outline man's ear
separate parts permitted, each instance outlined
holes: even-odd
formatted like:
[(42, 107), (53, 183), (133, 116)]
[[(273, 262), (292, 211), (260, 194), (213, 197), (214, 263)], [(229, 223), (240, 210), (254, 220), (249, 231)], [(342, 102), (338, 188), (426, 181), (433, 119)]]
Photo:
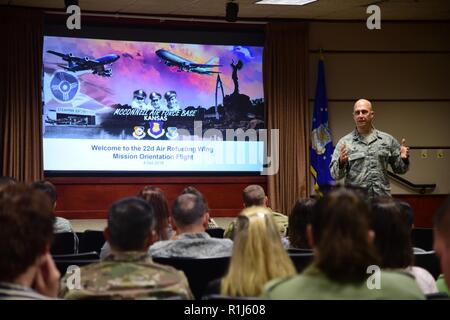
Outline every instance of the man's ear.
[(309, 248), (313, 248), (315, 247), (315, 243), (313, 233), (312, 225), (310, 224), (307, 225), (306, 233), (308, 244), (311, 247)]
[(209, 221), (210, 215), (209, 217), (209, 212), (206, 212), (203, 217), (203, 225), (205, 229), (207, 229), (209, 225)]
[(151, 232), (149, 232), (148, 237), (146, 241), (146, 250), (149, 247), (158, 240), (157, 237), (156, 231), (155, 230), (151, 230)]
[(177, 226), (175, 220), (171, 217), (173, 216), (169, 216), (169, 223), (172, 227), (172, 228), (176, 233), (177, 229)]
[(265, 196), (264, 201), (264, 205), (265, 207), (269, 207), (269, 200), (268, 196)]

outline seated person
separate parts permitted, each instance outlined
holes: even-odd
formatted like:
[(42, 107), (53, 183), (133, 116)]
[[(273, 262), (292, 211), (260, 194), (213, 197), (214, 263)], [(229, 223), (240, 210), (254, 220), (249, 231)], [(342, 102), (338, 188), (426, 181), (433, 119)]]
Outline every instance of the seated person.
[(67, 285), (70, 275), (64, 276), (60, 296), (69, 299), (159, 299), (177, 297), (184, 299), (189, 299), (193, 297), (184, 273), (169, 266), (164, 266), (153, 262), (147, 251), (149, 247), (155, 240), (153, 208), (144, 200), (137, 198), (128, 198), (115, 202), (110, 209), (108, 215), (108, 224), (104, 232), (105, 236), (111, 247), (111, 254), (103, 261), (81, 267), (81, 288), (69, 289)]
[(209, 214), (206, 207), (203, 199), (196, 195), (187, 193), (178, 196), (173, 205), (172, 210), (171, 222), (176, 234), (174, 240), (160, 241), (153, 244), (150, 248), (151, 255), (157, 257), (178, 257), (201, 258), (226, 257), (231, 255), (233, 243), (230, 239), (223, 239), (213, 238), (205, 231), (208, 225)]
[[(199, 190), (192, 186), (188, 186), (181, 192), (181, 194), (185, 194), (188, 193), (196, 195), (203, 199), (205, 207), (205, 210), (209, 212), (209, 209), (208, 204), (205, 198), (201, 192)], [(219, 228), (219, 225), (215, 222), (213, 218), (209, 217), (208, 222), (208, 228)]]
[[(254, 206), (259, 206), (268, 207), (268, 203), (269, 201), (262, 187), (258, 185), (248, 185), (243, 191), (243, 196), (244, 208)], [(281, 237), (285, 237), (288, 224), (288, 217), (283, 214), (275, 212), (271, 210), (273, 219), (274, 219), (278, 228)], [(236, 223), (236, 221), (233, 221), (224, 232), (224, 237), (228, 238), (233, 239), (234, 235), (234, 231)]]
[(374, 233), (369, 228), (369, 209), (364, 199), (358, 196), (355, 192), (345, 189), (337, 189), (327, 194), (317, 202), (312, 220), (307, 230), (308, 240), (315, 253), (313, 263), (301, 274), (288, 278), (273, 280), (265, 286), (263, 297), (271, 299), (298, 299), (302, 300), (335, 299), (419, 299), (425, 298), (413, 277), (408, 273), (401, 271), (382, 271), (375, 269), (371, 274), (369, 267), (376, 267), (380, 262), (373, 243)]
[[(51, 182), (42, 180), (40, 181), (36, 181), (31, 184), (31, 188), (43, 191), (50, 199), (53, 205), (53, 209), (55, 213), (57, 202), (57, 194), (55, 186)], [(54, 232), (55, 233), (72, 232), (76, 236), (72, 227), (71, 223), (66, 219), (55, 215)]]
[(294, 206), (288, 219), (289, 223), (288, 227), (287, 248), (291, 249), (310, 249), (307, 239), (306, 232), (307, 226), (310, 222), (313, 214), (314, 206), (317, 200), (313, 199), (299, 199)]
[(15, 185), (17, 183), (16, 179), (13, 178), (8, 176), (0, 176), (0, 191), (4, 188), (5, 188), (10, 185)]
[(233, 250), (228, 271), (224, 278), (215, 281), (211, 283), (208, 289), (208, 294), (219, 294), (227, 296), (245, 296), (256, 297), (261, 294), (264, 284), (270, 280), (277, 278), (291, 276), (296, 274), (296, 270), (286, 251), (282, 245), (277, 226), (272, 218), (272, 214), (269, 208), (253, 206), (243, 210), (237, 220)]
[(60, 274), (54, 263), (49, 251), (53, 237), (53, 209), (50, 200), (40, 191), (18, 184), (5, 187), (0, 192), (0, 257), (0, 299), (42, 299), (57, 298)]
[[(154, 228), (156, 237), (154, 241), (166, 240), (170, 239), (174, 234), (174, 232), (170, 226), (169, 221), (169, 216), (168, 203), (164, 193), (161, 189), (156, 187), (150, 186), (146, 186), (139, 192), (138, 197), (143, 199), (148, 202), (150, 206), (154, 209), (155, 220), (155, 224)], [(101, 259), (105, 259), (109, 255), (111, 251), (109, 243), (105, 241), (105, 243), (101, 249), (100, 256)]]
[(437, 279), (437, 285), (439, 292), (445, 292), (450, 295), (450, 223), (450, 195), (443, 204), (438, 210), (433, 217), (433, 226), (434, 242), (433, 246), (436, 253), (440, 260), (441, 270), (444, 273)]
[(381, 259), (380, 267), (384, 269), (397, 269), (404, 270), (413, 275), (424, 294), (436, 293), (437, 289), (434, 278), (427, 270), (417, 266), (413, 266), (414, 258), (410, 234), (410, 221), (405, 213), (401, 211), (397, 202), (390, 197), (373, 199), (370, 214), (370, 224), (371, 228), (375, 233), (375, 238), (374, 243), (379, 255)]

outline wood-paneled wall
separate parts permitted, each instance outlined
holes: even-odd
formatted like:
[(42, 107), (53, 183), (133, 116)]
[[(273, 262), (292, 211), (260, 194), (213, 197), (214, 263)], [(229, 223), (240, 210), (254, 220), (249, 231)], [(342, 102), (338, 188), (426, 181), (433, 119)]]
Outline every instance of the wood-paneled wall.
[(106, 218), (108, 209), (113, 202), (124, 197), (135, 196), (145, 185), (152, 185), (161, 188), (165, 193), (170, 205), (185, 187), (193, 186), (203, 193), (209, 204), (211, 216), (218, 217), (237, 216), (243, 206), (242, 191), (248, 184), (260, 184), (266, 191), (266, 176), (252, 176), (218, 177), (211, 176), (209, 177), (83, 177), (62, 177), (48, 178), (56, 186), (58, 194), (57, 209), (57, 215), (70, 219), (97, 219)]

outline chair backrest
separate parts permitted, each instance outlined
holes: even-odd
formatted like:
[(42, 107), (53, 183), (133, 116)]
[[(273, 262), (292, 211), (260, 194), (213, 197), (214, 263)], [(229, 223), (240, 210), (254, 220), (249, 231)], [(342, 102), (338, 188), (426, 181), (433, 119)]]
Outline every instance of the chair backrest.
[(432, 228), (415, 228), (411, 230), (411, 238), (413, 247), (416, 247), (421, 248), (427, 251), (433, 250), (433, 232)]
[(428, 300), (450, 300), (450, 298), (448, 294), (444, 292), (439, 292), (438, 293), (426, 294), (425, 296), (427, 301)]
[(211, 237), (216, 238), (223, 238), (225, 230), (222, 228), (210, 228), (206, 229), (206, 231)]
[(171, 258), (153, 257), (153, 260), (158, 263), (171, 266), (184, 272), (188, 280), (192, 292), (197, 299), (201, 299), (209, 282), (215, 279), (223, 277), (227, 272), (230, 259), (229, 257), (212, 258), (204, 258), (200, 259), (194, 258)]
[(427, 270), (432, 274), (435, 279), (437, 279), (441, 273), (439, 260), (434, 251), (428, 251), (430, 252), (422, 253), (418, 253), (414, 254), (414, 265), (420, 267), (421, 267)]
[(97, 252), (93, 251), (92, 252), (88, 252), (75, 254), (52, 255), (53, 259), (56, 260), (97, 260), (99, 259), (99, 255)]
[(313, 250), (311, 249), (292, 248), (288, 248), (287, 250), (288, 254), (292, 254), (305, 253), (312, 254), (313, 252)]
[(314, 253), (289, 253), (289, 257), (290, 257), (298, 273), (302, 272), (312, 261), (314, 257)]
[(86, 230), (82, 235), (80, 238), (80, 242), (78, 252), (88, 252), (95, 251), (99, 253), (100, 253), (102, 247), (105, 242), (103, 231), (91, 230)]
[(54, 237), (52, 245), (50, 251), (53, 254), (73, 254), (78, 252), (78, 238), (75, 233), (69, 232), (65, 232), (61, 233), (58, 233), (54, 234)]

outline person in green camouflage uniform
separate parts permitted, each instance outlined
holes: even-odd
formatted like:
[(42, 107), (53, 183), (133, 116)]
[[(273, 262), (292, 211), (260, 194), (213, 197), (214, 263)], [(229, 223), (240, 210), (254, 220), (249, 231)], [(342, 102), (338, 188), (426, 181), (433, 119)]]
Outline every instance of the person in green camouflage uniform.
[(77, 273), (67, 274), (61, 281), (60, 297), (70, 299), (194, 299), (184, 273), (173, 268), (155, 263), (147, 252), (149, 247), (155, 240), (153, 208), (146, 202), (138, 198), (126, 198), (113, 204), (109, 211), (107, 228), (105, 230), (105, 236), (111, 247), (111, 254), (100, 262), (85, 266), (80, 268), (80, 285), (77, 289), (75, 277)]
[(396, 174), (403, 174), (407, 172), (409, 168), (409, 149), (405, 144), (405, 138), (400, 144), (395, 138), (388, 134), (375, 129), (372, 124), (374, 116), (374, 112), (371, 104), (368, 100), (360, 99), (354, 104), (353, 118), (356, 125), (354, 131), (341, 138), (335, 148), (330, 165), (330, 172), (332, 177), (336, 180), (345, 178), (345, 184), (364, 188), (367, 192), (370, 199), (380, 196), (390, 196), (390, 186), (387, 174), (388, 164)]
[[(243, 191), (243, 195), (244, 207), (259, 206), (268, 207), (268, 198), (265, 194), (264, 190), (261, 186), (257, 185), (248, 185)], [(276, 212), (272, 211), (272, 216), (277, 226), (280, 236), (282, 237), (286, 236), (286, 234), (288, 223), (288, 218), (286, 215)], [(232, 239), (234, 238), (234, 231), (236, 227), (237, 221), (231, 222), (227, 229), (226, 229), (224, 233), (224, 237)]]

